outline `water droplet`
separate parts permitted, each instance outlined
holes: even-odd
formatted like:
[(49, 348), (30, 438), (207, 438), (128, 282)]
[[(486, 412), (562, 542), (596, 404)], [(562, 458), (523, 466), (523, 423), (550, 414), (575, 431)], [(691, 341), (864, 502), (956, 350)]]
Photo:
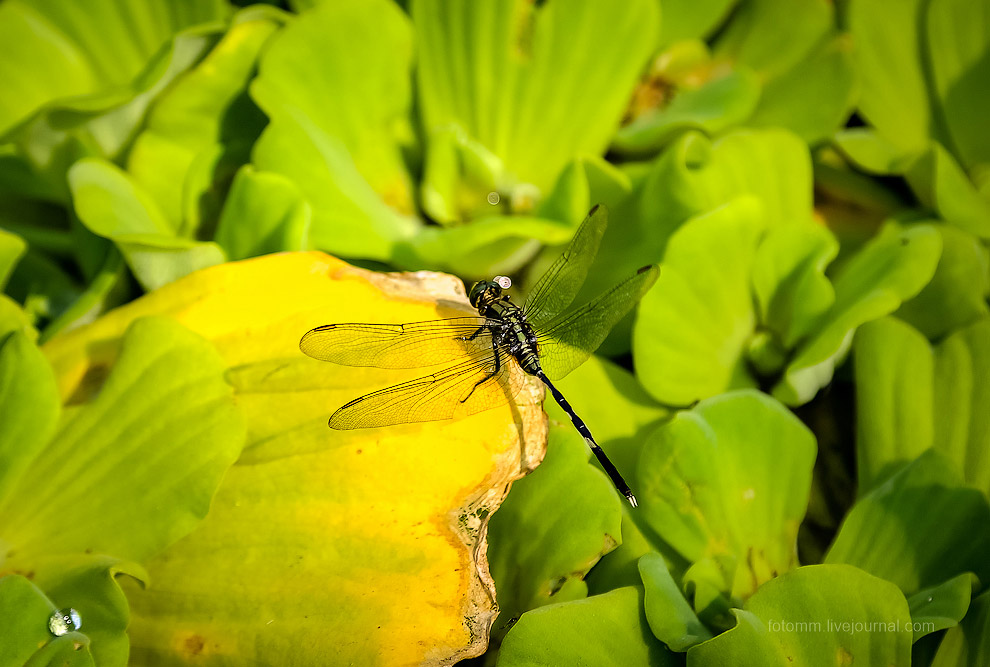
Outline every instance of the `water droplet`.
[(51, 633), (56, 636), (61, 636), (78, 629), (81, 625), (81, 618), (79, 614), (75, 609), (68, 608), (54, 611), (49, 619), (48, 626)]
[(487, 198), (488, 203), (492, 205), (497, 205), (500, 201), (500, 196), (498, 192), (493, 191), (488, 193)]

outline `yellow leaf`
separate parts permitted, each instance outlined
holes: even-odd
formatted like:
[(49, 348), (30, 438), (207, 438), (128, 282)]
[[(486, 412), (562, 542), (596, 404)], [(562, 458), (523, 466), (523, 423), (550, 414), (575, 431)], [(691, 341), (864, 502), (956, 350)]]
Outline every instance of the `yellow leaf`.
[(327, 428), (327, 419), (335, 408), (363, 394), (430, 371), (347, 368), (311, 359), (298, 352), (299, 337), (313, 327), (334, 322), (406, 322), (470, 314), (460, 281), (437, 273), (379, 274), (352, 267), (322, 253), (283, 253), (204, 269), (174, 282), (83, 327), (53, 339), (43, 348), (56, 369), (60, 391), (67, 404), (85, 402), (98, 390), (117, 354), (120, 337), (133, 319), (150, 314), (169, 316), (213, 342), (229, 368), (227, 375), (248, 423), (248, 445), (218, 490), (209, 515), (195, 531), (147, 564), (152, 583), (147, 590), (130, 589), (132, 658), (138, 664), (195, 660), (204, 665), (234, 660), (273, 664), (447, 664), (483, 652), (494, 615), (494, 592), (486, 558), (487, 517), (503, 500), (509, 484), (539, 463), (545, 453), (546, 421), (539, 404), (543, 392), (535, 379), (514, 403), (459, 420), (340, 432)]

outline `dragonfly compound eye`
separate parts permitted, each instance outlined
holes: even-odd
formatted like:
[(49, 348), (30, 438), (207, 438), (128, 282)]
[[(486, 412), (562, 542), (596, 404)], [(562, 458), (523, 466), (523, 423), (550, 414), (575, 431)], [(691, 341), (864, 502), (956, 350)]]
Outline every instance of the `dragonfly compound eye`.
[(472, 287), (469, 293), (469, 300), (472, 305), (477, 308), (483, 305), (488, 305), (498, 299), (501, 295), (502, 286), (498, 282), (492, 281), (478, 281)]

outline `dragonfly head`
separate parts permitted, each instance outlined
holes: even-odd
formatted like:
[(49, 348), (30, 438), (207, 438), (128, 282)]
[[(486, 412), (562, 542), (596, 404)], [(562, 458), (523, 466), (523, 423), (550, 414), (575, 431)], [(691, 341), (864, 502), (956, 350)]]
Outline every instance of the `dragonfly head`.
[(488, 307), (500, 298), (503, 289), (508, 289), (511, 285), (511, 281), (508, 277), (502, 276), (496, 276), (490, 281), (478, 281), (472, 287), (469, 293), (469, 302), (483, 314), (484, 314)]

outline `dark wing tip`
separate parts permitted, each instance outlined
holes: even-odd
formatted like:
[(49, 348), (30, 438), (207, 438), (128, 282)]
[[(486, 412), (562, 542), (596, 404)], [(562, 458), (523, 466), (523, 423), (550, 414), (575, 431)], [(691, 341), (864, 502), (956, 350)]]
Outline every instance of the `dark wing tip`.
[(599, 209), (602, 205), (603, 204), (595, 204), (590, 210), (588, 214), (590, 216), (594, 215)]

